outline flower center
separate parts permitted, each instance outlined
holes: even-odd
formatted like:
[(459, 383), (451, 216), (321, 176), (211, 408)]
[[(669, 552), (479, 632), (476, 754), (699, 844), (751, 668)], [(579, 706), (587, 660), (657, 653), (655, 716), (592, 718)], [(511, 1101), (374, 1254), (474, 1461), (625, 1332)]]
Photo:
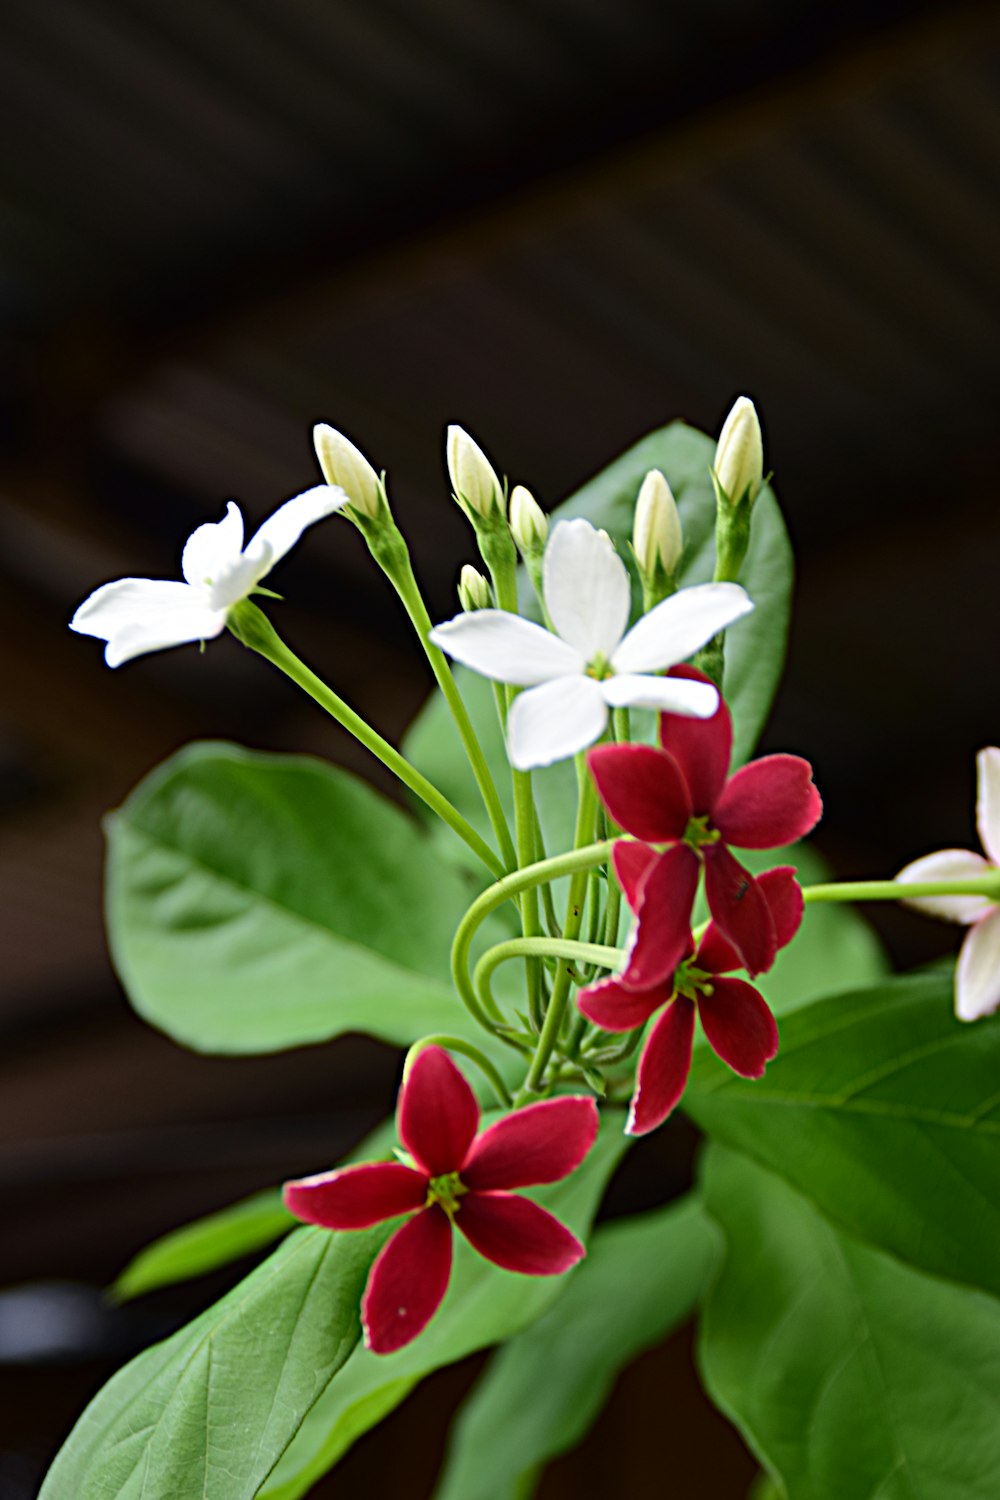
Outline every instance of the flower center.
[(600, 681), (614, 675), (608, 660), (601, 652), (586, 667), (586, 675)]
[(674, 982), (675, 994), (697, 1002), (700, 995), (712, 995), (712, 974), (695, 967), (691, 962), (682, 962), (675, 971)]
[(692, 816), (687, 824), (682, 841), (696, 851), (704, 846), (716, 843), (721, 838), (718, 830), (710, 827), (708, 815)]
[(462, 1183), (456, 1171), (430, 1180), (428, 1187), (427, 1206), (438, 1203), (451, 1219), (458, 1210), (459, 1200), (468, 1190)]

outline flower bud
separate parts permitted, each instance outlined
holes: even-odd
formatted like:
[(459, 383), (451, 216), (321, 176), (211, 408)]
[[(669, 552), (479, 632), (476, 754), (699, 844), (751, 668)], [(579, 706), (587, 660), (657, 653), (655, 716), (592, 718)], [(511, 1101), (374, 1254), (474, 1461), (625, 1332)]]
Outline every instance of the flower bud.
[(496, 472), (483, 451), (465, 430), (456, 425), (450, 425), (447, 432), (446, 460), (453, 491), (461, 504), (485, 519), (504, 513), (504, 493)]
[(534, 555), (544, 551), (549, 529), (548, 518), (525, 486), (517, 485), (511, 493), (509, 515), (511, 531), (520, 553), (525, 556)]
[(493, 602), (490, 586), (485, 576), (470, 564), (465, 564), (461, 569), (458, 587), (459, 600), (463, 610), (467, 612), (473, 612), (491, 607)]
[(752, 505), (763, 481), (763, 447), (760, 425), (754, 405), (748, 397), (741, 396), (735, 403), (724, 424), (717, 445), (713, 467), (713, 473), (717, 489), (728, 503), (735, 506), (746, 499), (748, 505)]
[(633, 534), (633, 548), (640, 573), (644, 578), (653, 579), (660, 568), (669, 577), (675, 574), (680, 563), (683, 547), (682, 526), (676, 503), (668, 482), (660, 470), (651, 470), (646, 474), (640, 489), (635, 512)]
[(378, 517), (384, 501), (384, 493), (381, 479), (363, 453), (346, 437), (328, 424), (320, 423), (315, 426), (313, 434), (315, 448), (321, 469), (328, 483), (343, 488), (356, 511), (372, 520)]

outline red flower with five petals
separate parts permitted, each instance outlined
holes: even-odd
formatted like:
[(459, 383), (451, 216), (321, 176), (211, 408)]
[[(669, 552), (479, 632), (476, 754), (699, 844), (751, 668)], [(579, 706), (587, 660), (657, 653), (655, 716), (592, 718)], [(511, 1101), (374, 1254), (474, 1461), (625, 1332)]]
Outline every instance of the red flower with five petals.
[[(618, 976), (583, 989), (576, 1000), (585, 1017), (607, 1032), (625, 1032), (644, 1025), (660, 1007), (667, 1007), (650, 1032), (641, 1055), (626, 1131), (636, 1136), (650, 1132), (665, 1120), (683, 1095), (691, 1063), (696, 1008), (707, 1040), (718, 1056), (742, 1077), (759, 1078), (778, 1050), (778, 1032), (774, 1017), (758, 989), (741, 979), (718, 977), (743, 966), (739, 953), (714, 921), (710, 923), (695, 951), (689, 934), (686, 955), (667, 979), (642, 990), (627, 987)], [(792, 867), (779, 867), (760, 876), (757, 883), (768, 908), (778, 947), (786, 945), (799, 929), (803, 911), (802, 895)], [(634, 867), (637, 871), (642, 857), (650, 866), (659, 856), (646, 844), (632, 844)]]
[[(640, 991), (667, 979), (687, 951), (692, 911), (700, 869), (704, 865), (706, 895), (712, 917), (751, 975), (765, 971), (773, 963), (778, 944), (774, 920), (759, 881), (734, 858), (729, 848), (774, 849), (804, 837), (818, 822), (823, 807), (807, 760), (788, 754), (765, 755), (729, 775), (733, 724), (722, 698), (715, 714), (707, 720), (660, 715), (660, 747), (631, 744), (602, 744), (589, 753), (589, 763), (601, 798), (616, 823), (640, 840), (669, 847), (652, 862), (624, 840), (614, 847), (615, 870), (639, 920), (621, 984)], [(671, 674), (708, 681), (696, 668), (675, 667)]]
[(560, 1221), (532, 1201), (510, 1190), (560, 1180), (578, 1167), (597, 1138), (598, 1111), (592, 1098), (573, 1096), (541, 1101), (506, 1116), (479, 1134), (480, 1109), (469, 1084), (443, 1048), (430, 1046), (418, 1054), (400, 1092), (396, 1115), (398, 1136), (415, 1164), (380, 1162), (348, 1167), (285, 1184), (283, 1201), (296, 1217), (332, 1230), (362, 1229), (406, 1213), (411, 1215), (386, 1243), (372, 1265), (362, 1303), (365, 1344), (376, 1353), (393, 1353), (421, 1333), (443, 1300), (452, 1270), (452, 1226), (457, 1227), (477, 1252), (504, 1269), (530, 1275), (562, 1274), (585, 1255), (584, 1246)]

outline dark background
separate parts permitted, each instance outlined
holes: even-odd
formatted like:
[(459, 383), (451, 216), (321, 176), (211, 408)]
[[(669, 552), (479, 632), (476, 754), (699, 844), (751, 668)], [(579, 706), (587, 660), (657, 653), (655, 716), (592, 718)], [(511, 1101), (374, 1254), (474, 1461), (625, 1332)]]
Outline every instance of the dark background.
[[(0, 696), (0, 1284), (47, 1283), (0, 1298), (0, 1497), (25, 1500), (74, 1415), (119, 1358), (217, 1295), (223, 1280), (108, 1316), (93, 1295), (149, 1237), (262, 1185), (328, 1164), (392, 1103), (397, 1058), (360, 1040), (254, 1061), (194, 1058), (144, 1027), (126, 1007), (103, 950), (99, 819), (153, 763), (195, 735), (310, 750), (369, 771), (353, 744), (229, 639), (106, 672), (96, 645), (65, 631), (71, 608), (100, 581), (127, 573), (172, 576), (186, 533), (234, 494), (255, 521), (317, 477), (308, 436), (317, 418), (348, 431), (388, 473), (436, 617), (452, 613), (456, 571), (472, 547), (443, 482), (442, 428), (456, 419), (482, 437), (501, 469), (552, 505), (646, 430), (679, 414), (714, 432), (736, 393), (754, 396), (801, 565), (791, 662), (765, 744), (810, 754), (828, 803), (818, 842), (842, 877), (886, 875), (921, 851), (972, 839), (973, 751), (1000, 738), (995, 671), (1000, 533), (997, 485), (998, 18), (987, 6), (714, 0), (8, 0), (0, 17)], [(398, 736), (426, 693), (426, 674), (390, 597), (347, 524), (326, 523), (282, 570), (284, 633), (386, 734)], [(691, 1485), (704, 1495), (742, 1496), (755, 1466), (696, 1390), (684, 1334), (631, 1370), (591, 1443), (546, 1480), (547, 1500)], [(437, 1376), (318, 1492), (424, 1495), (469, 1366)], [(692, 1143), (677, 1127), (633, 1163), (615, 1201), (628, 1208), (670, 1195), (684, 1179)], [(955, 935), (903, 912), (872, 912), (900, 964), (946, 950)]]

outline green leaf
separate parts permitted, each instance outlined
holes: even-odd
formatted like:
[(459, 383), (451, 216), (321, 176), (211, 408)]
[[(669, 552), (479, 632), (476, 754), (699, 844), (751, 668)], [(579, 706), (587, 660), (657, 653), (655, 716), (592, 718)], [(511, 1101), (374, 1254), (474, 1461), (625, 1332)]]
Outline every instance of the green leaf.
[(205, 743), (187, 747), (152, 773), (108, 820), (107, 919), (113, 959), (131, 1001), (143, 1017), (189, 1047), (208, 1052), (254, 1053), (322, 1041), (346, 1031), (364, 1031), (395, 1044), (408, 1045), (427, 1032), (470, 1030), (451, 985), (448, 964), (452, 934), (472, 894), (461, 872), (444, 861), (423, 827), (350, 774), (307, 757), (266, 755), (223, 744)]
[[(625, 560), (632, 562), (629, 547), (635, 502), (642, 479), (650, 468), (661, 468), (671, 484), (682, 518), (686, 545), (680, 580), (683, 586), (710, 580), (714, 567), (715, 500), (708, 471), (714, 452), (714, 439), (677, 421), (640, 441), (553, 512), (552, 520), (582, 515), (611, 534)], [(750, 546), (741, 579), (754, 601), (756, 610), (727, 631), (725, 691), (735, 719), (734, 764), (741, 764), (752, 752), (770, 708), (784, 663), (793, 576), (793, 557), (780, 510), (773, 493), (766, 487), (755, 502)], [(404, 745), (405, 753), (479, 829), (487, 828), (478, 791), (443, 700), (435, 695), (414, 723)], [(533, 774), (542, 825), (550, 853), (571, 847), (576, 803), (576, 780), (572, 761)], [(497, 721), (491, 684), (469, 672), (458, 671), (460, 686), (500, 791), (508, 796), (509, 768)]]
[(40, 1500), (169, 1500), (196, 1495), (202, 1500), (251, 1500), (360, 1338), (359, 1305), (369, 1265), (387, 1231), (382, 1227), (360, 1233), (335, 1235), (313, 1228), (300, 1230), (227, 1296), (178, 1333), (135, 1358), (106, 1385), (89, 1406), (56, 1459), (41, 1492)]
[(781, 1049), (760, 1082), (741, 1080), (699, 1048), (684, 1107), (711, 1136), (743, 1150), (802, 1190), (839, 1226), (926, 1270), (1000, 1294), (1000, 1023), (990, 1019), (970, 1026), (954, 1018), (951, 976), (937, 969), (883, 983), (858, 993), (830, 997), (783, 1019)]
[[(377, 1356), (359, 1347), (341, 1374), (317, 1404), (261, 1494), (261, 1500), (297, 1500), (348, 1451), (353, 1442), (390, 1412), (426, 1374), (509, 1336), (536, 1320), (564, 1290), (564, 1277), (529, 1278), (502, 1271), (473, 1252), (460, 1235), (456, 1234), (453, 1277), (445, 1302), (423, 1335), (397, 1354)], [(585, 1236), (611, 1173), (626, 1146), (620, 1111), (605, 1112), (598, 1141), (582, 1166), (565, 1181), (530, 1193), (581, 1236)]]
[(458, 1416), (436, 1500), (526, 1500), (545, 1463), (579, 1443), (603, 1407), (619, 1371), (642, 1351), (656, 1344), (691, 1315), (718, 1258), (719, 1236), (697, 1201), (690, 1197), (663, 1210), (611, 1223), (595, 1232), (586, 1261), (572, 1275), (563, 1294), (537, 1322), (506, 1344), (494, 1357)]
[(712, 1146), (704, 1175), (707, 1206), (723, 1228), (728, 1252), (702, 1321), (700, 1360), (709, 1392), (767, 1466), (781, 1475), (792, 1500), (990, 1500), (1000, 1492), (1000, 1304), (991, 1297), (923, 1275), (835, 1230), (804, 1198), (779, 1179), (735, 1152)]
[(278, 1188), (259, 1192), (230, 1206), (170, 1232), (143, 1248), (128, 1264), (113, 1284), (110, 1294), (118, 1301), (125, 1301), (160, 1288), (197, 1277), (259, 1250), (295, 1227), (298, 1222), (284, 1206)]

